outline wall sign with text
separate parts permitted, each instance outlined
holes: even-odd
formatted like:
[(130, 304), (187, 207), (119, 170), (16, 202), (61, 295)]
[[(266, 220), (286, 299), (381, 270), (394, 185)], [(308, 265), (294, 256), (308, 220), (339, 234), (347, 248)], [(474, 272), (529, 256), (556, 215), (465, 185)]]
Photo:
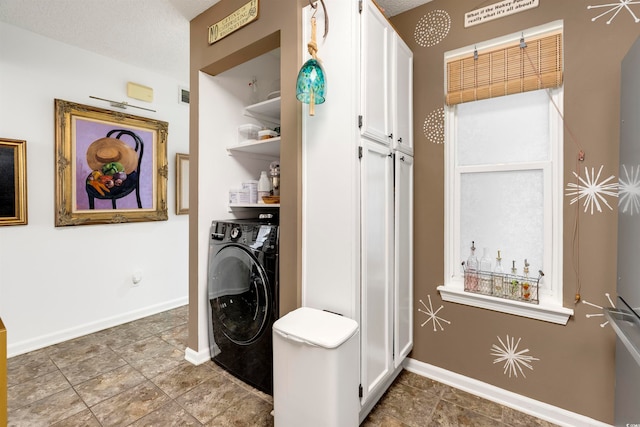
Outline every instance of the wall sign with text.
[(539, 4), (539, 0), (504, 0), (466, 13), (464, 25), (465, 28), (484, 23), (496, 19), (505, 17), (517, 13), (537, 7)]

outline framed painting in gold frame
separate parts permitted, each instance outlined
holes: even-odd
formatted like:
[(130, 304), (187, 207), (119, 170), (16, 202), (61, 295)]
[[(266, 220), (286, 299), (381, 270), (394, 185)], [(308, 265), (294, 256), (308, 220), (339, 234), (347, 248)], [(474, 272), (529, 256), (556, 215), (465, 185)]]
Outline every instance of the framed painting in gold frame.
[(168, 123), (162, 121), (55, 99), (55, 157), (56, 161), (55, 186), (55, 227), (167, 220), (167, 177), (168, 173), (167, 154)]
[(2, 138), (0, 138), (0, 226), (9, 225), (27, 225), (27, 188), (26, 165), (26, 141)]

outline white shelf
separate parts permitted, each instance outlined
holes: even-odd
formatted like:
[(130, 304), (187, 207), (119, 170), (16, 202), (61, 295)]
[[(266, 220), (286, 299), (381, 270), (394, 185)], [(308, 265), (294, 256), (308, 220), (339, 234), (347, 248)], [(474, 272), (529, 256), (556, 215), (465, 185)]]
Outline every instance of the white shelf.
[(281, 204), (277, 203), (272, 204), (262, 203), (257, 203), (253, 204), (249, 203), (245, 204), (235, 203), (237, 204), (230, 204), (228, 205), (230, 210), (238, 209), (251, 208), (251, 209), (256, 208), (279, 208)]
[(245, 108), (244, 113), (247, 116), (277, 124), (281, 123), (280, 122), (280, 106), (281, 96), (276, 98), (270, 99), (259, 103), (248, 106)]
[(227, 151), (232, 155), (237, 154), (250, 154), (266, 156), (275, 158), (279, 158), (280, 154), (280, 137), (268, 138), (270, 139), (249, 141), (233, 146), (227, 147)]

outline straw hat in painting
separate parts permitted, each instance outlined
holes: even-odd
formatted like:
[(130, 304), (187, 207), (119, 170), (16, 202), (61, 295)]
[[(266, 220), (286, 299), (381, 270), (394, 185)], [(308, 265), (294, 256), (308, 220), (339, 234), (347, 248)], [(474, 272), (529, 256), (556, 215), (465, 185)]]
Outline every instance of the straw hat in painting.
[(92, 170), (101, 170), (104, 164), (112, 162), (118, 162), (122, 164), (127, 175), (136, 170), (138, 165), (138, 156), (135, 150), (120, 140), (115, 138), (104, 137), (95, 141), (88, 147), (86, 155), (88, 164)]

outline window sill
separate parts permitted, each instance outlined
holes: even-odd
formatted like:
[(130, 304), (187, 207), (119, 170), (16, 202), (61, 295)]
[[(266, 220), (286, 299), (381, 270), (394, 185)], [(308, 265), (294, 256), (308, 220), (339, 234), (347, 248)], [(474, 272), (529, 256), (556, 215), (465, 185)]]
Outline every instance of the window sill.
[(534, 304), (498, 298), (490, 296), (467, 292), (447, 286), (438, 286), (438, 290), (443, 300), (466, 305), (530, 318), (563, 325), (567, 324), (569, 318), (574, 314), (574, 310), (559, 306), (544, 304)]

